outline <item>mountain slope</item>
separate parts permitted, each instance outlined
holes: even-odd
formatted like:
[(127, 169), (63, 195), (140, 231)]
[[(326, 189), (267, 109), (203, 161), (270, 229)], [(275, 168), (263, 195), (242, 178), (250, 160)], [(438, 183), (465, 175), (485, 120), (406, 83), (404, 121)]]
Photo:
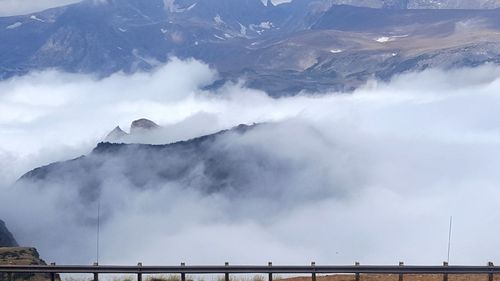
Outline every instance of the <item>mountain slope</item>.
[(224, 139), (230, 134), (243, 134), (252, 129), (257, 125), (249, 126), (241, 125), (233, 129), (185, 141), (164, 145), (101, 143), (89, 154), (69, 161), (55, 163), (32, 170), (21, 177), (20, 181), (47, 184), (69, 183), (79, 189), (84, 200), (94, 200), (99, 189), (105, 184), (106, 178), (119, 178), (134, 188), (151, 188), (157, 185), (180, 180), (184, 186), (198, 189), (208, 192), (214, 192), (237, 185), (241, 185), (255, 175), (247, 174), (240, 170), (241, 166), (233, 164), (246, 162), (240, 157), (251, 159), (256, 156), (246, 155), (238, 155), (225, 148), (217, 146), (218, 142)]
[[(346, 161), (351, 161), (349, 156), (337, 146), (328, 142), (323, 135), (311, 126), (292, 123), (277, 124), (241, 125), (229, 130), (185, 141), (162, 145), (110, 143), (100, 143), (91, 153), (69, 161), (58, 162), (32, 170), (21, 177), (18, 182), (18, 188), (27, 189), (33, 188), (66, 194), (64, 201), (72, 206), (70, 212), (76, 212), (76, 219), (89, 215), (88, 211), (103, 194), (135, 194), (139, 197), (144, 191), (159, 192), (167, 201), (172, 199), (170, 193), (179, 196), (219, 196), (233, 200), (254, 200), (273, 207), (277, 201), (286, 204), (293, 202), (299, 196), (305, 203), (323, 198), (343, 196), (345, 188), (352, 183), (352, 174), (358, 172), (346, 167)], [(295, 142), (292, 135), (299, 134), (307, 139), (307, 142)], [(331, 157), (321, 162), (314, 161), (323, 154), (327, 151)]]
[(5, 223), (1, 220), (0, 221), (0, 247), (17, 247), (18, 245), (12, 234), (11, 234), (7, 228)]
[[(164, 0), (115, 0), (100, 4), (90, 0), (30, 15), (0, 18), (0, 80), (38, 70), (56, 68), (67, 72), (91, 73), (101, 77), (120, 71), (131, 73), (138, 71), (148, 71), (167, 61), (172, 56), (197, 59), (216, 67), (222, 79), (211, 86), (216, 87), (230, 80), (246, 79), (248, 86), (264, 90), (275, 96), (292, 95), (302, 91), (352, 90), (372, 78), (387, 79), (406, 71), (419, 71), (428, 67), (446, 68), (478, 65), (489, 62), (497, 63), (499, 59), (500, 10), (413, 10), (403, 9), (406, 4), (410, 6), (415, 2), (367, 0), (359, 1), (299, 0), (275, 6), (252, 0), (178, 0), (166, 6)], [(379, 8), (379, 9), (332, 4), (342, 3)]]

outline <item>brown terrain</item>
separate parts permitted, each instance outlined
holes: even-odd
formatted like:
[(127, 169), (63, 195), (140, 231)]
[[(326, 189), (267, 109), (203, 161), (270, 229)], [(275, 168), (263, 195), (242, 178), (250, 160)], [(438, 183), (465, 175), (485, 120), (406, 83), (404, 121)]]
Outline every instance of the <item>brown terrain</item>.
[[(360, 277), (360, 281), (399, 281), (399, 275), (395, 274), (362, 274)], [(403, 280), (406, 281), (443, 281), (443, 275), (437, 274), (427, 274), (423, 275), (417, 274), (413, 274), (409, 275), (404, 275)], [(451, 275), (447, 276), (449, 281), (488, 281), (488, 275)], [(349, 274), (343, 275), (334, 275), (318, 276), (316, 281), (356, 281), (355, 275)], [(283, 279), (289, 281), (311, 281), (311, 277), (295, 277)], [(500, 281), (500, 276), (494, 276), (494, 281)]]
[[(0, 247), (0, 265), (46, 265), (45, 261), (41, 259), (39, 253), (35, 248), (19, 247)], [(39, 281), (45, 281), (50, 280), (50, 276), (47, 274), (13, 274), (12, 279), (14, 281), (20, 280)], [(0, 281), (10, 281), (8, 274), (0, 274)], [(59, 277), (56, 278), (59, 280)]]

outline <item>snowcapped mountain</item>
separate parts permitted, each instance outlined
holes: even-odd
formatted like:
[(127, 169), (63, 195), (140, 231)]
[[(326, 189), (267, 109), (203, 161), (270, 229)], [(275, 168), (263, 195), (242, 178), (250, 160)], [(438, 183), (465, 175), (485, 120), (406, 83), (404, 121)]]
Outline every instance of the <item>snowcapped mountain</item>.
[[(111, 0), (102, 2), (88, 1), (23, 16), (0, 18), (0, 80), (31, 71), (52, 68), (79, 73), (94, 73), (101, 77), (120, 71), (129, 73), (141, 70), (148, 71), (167, 61), (169, 57), (194, 58), (212, 65), (220, 72), (221, 80), (213, 84), (213, 88), (228, 80), (245, 79), (249, 87), (263, 89), (275, 96), (295, 94), (301, 91), (352, 90), (372, 77), (387, 79), (398, 73), (432, 67), (446, 68), (500, 61), (499, 42), (500, 10), (455, 10), (443, 9), (423, 10), (402, 8), (493, 7), (500, 1), (475, 1), (476, 5), (468, 5), (472, 1), (334, 0), (295, 0), (289, 3), (263, 2), (256, 0), (178, 0), (174, 1), (154, 0)], [(488, 34), (486, 39), (480, 34)], [(336, 4), (348, 4), (362, 7)]]

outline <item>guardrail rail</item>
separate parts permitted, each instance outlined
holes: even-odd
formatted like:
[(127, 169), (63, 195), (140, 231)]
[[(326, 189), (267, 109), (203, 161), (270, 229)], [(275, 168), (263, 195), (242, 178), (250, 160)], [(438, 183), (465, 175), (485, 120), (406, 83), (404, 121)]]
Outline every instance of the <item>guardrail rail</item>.
[(143, 275), (150, 274), (180, 274), (180, 281), (186, 281), (186, 274), (223, 274), (225, 281), (230, 281), (230, 274), (268, 274), (268, 281), (273, 281), (273, 274), (311, 274), (311, 281), (316, 281), (317, 274), (354, 274), (356, 281), (360, 281), (360, 274), (395, 274), (399, 275), (399, 281), (403, 281), (404, 275), (413, 274), (421, 274), (425, 275), (438, 274), (443, 274), (443, 281), (448, 281), (448, 274), (483, 274), (488, 275), (488, 280), (493, 281), (494, 274), (500, 273), (500, 267), (495, 266), (491, 261), (485, 266), (451, 266), (444, 262), (443, 265), (437, 266), (406, 265), (401, 261), (398, 266), (375, 265), (361, 265), (357, 262), (353, 265), (316, 265), (314, 261), (309, 266), (273, 265), (270, 261), (267, 266), (251, 265), (230, 265), (226, 263), (222, 266), (213, 265), (199, 266), (182, 263), (178, 266), (143, 266), (141, 262), (134, 266), (108, 265), (100, 265), (96, 263), (88, 266), (84, 265), (57, 265), (53, 263), (49, 265), (0, 265), (0, 271), (1, 279), (5, 280), (3, 275), (7, 275), (7, 281), (13, 281), (13, 274), (49, 274), (51, 281), (56, 281), (58, 274), (93, 274), (95, 281), (99, 281), (99, 274), (133, 274), (137, 276), (137, 281), (142, 281)]

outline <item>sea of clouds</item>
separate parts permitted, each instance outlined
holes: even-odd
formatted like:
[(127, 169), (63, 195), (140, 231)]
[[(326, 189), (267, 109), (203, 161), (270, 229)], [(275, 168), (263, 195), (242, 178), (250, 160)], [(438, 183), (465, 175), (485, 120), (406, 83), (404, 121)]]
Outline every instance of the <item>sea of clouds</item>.
[[(151, 73), (117, 74), (100, 80), (90, 75), (69, 74), (52, 71), (38, 72), (0, 82), (0, 214), (22, 245), (37, 247), (46, 260), (61, 263), (92, 263), (96, 258), (96, 204), (77, 211), (89, 219), (76, 219), (75, 203), (80, 195), (70, 186), (43, 188), (14, 184), (19, 177), (33, 168), (53, 162), (71, 159), (89, 153), (117, 124), (127, 130), (131, 121), (146, 117), (164, 126), (163, 133), (141, 139), (142, 143), (164, 144), (212, 133), (241, 124), (267, 123), (246, 134), (229, 135), (217, 144), (248, 147), (267, 156), (269, 171), (261, 181), (244, 196), (230, 196), (222, 192), (208, 194), (174, 184), (155, 189), (134, 189), (109, 180), (101, 195), (101, 213), (113, 212), (101, 225), (100, 263), (144, 264), (200, 264), (245, 263), (306, 264), (313, 260), (320, 264), (350, 264), (356, 261), (375, 264), (395, 264), (401, 260), (409, 264), (439, 264), (446, 259), (449, 216), (454, 216), (451, 263), (485, 264), (489, 260), (499, 259), (500, 204), (500, 67), (490, 66), (449, 71), (433, 70), (402, 75), (387, 83), (371, 81), (353, 93), (301, 94), (297, 96), (275, 99), (260, 91), (246, 88), (243, 83), (229, 84), (215, 91), (202, 90), (217, 78), (217, 71), (198, 61), (174, 59)], [(287, 162), (287, 170), (279, 170)]]

